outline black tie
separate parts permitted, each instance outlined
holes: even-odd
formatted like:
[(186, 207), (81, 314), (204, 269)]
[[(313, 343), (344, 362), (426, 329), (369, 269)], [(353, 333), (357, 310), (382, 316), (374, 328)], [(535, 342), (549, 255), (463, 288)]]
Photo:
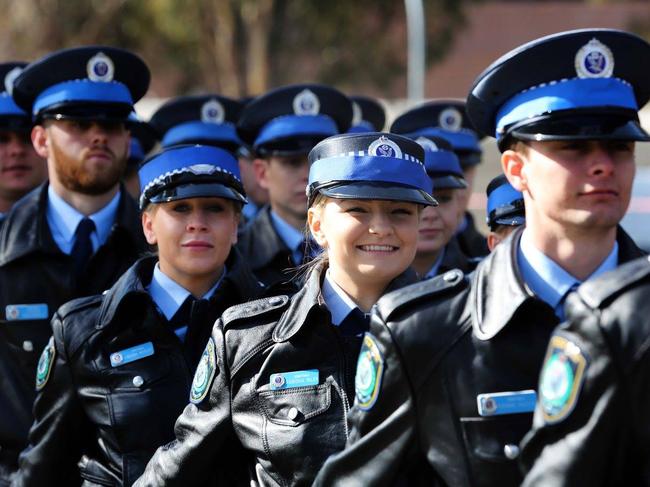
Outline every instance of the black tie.
[(91, 233), (95, 230), (95, 224), (90, 218), (84, 217), (79, 223), (75, 232), (75, 240), (71, 254), (74, 260), (76, 274), (79, 275), (83, 272), (89, 259), (93, 253), (92, 244), (90, 237)]
[(188, 295), (185, 300), (176, 312), (169, 321), (169, 322), (174, 329), (180, 328), (186, 326), (190, 324), (191, 311), (193, 303), (197, 300), (191, 295)]
[(356, 308), (351, 311), (345, 319), (340, 323), (339, 328), (341, 332), (344, 336), (358, 336), (369, 330), (370, 316), (362, 312), (359, 308)]

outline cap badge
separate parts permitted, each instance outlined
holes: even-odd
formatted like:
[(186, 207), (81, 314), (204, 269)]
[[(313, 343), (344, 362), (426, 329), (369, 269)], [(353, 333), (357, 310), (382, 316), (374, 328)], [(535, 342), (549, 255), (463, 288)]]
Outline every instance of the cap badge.
[(20, 67), (15, 67), (6, 74), (4, 81), (5, 91), (10, 95), (12, 94), (14, 82), (18, 76), (22, 73), (23, 69)]
[(224, 122), (225, 116), (225, 111), (222, 105), (219, 101), (215, 99), (211, 99), (203, 104), (201, 108), (201, 121), (205, 123), (211, 123), (220, 124)]
[(186, 169), (196, 175), (204, 174), (212, 174), (216, 169), (216, 167), (212, 165), (208, 164), (196, 164), (191, 166), (190, 166)]
[(455, 108), (447, 108), (440, 113), (439, 118), (439, 123), (440, 127), (444, 129), (449, 131), (456, 132), (460, 130), (462, 125), (462, 114)]
[(612, 52), (609, 47), (594, 38), (578, 50), (575, 57), (575, 66), (577, 74), (579, 78), (600, 78), (611, 77), (614, 67), (614, 57)]
[(87, 66), (87, 73), (89, 80), (97, 82), (109, 82), (113, 80), (114, 72), (114, 65), (111, 59), (103, 53), (99, 52), (88, 61)]
[(393, 141), (384, 136), (382, 136), (370, 144), (368, 148), (368, 154), (372, 156), (397, 158), (402, 159), (402, 152), (399, 146)]
[(296, 115), (318, 115), (320, 108), (320, 102), (317, 96), (309, 89), (305, 89), (296, 95), (293, 101), (293, 110)]
[(431, 152), (435, 152), (439, 150), (436, 144), (431, 140), (425, 137), (417, 137), (416, 142), (426, 150)]
[(353, 102), (352, 105), (353, 113), (352, 122), (351, 126), (355, 126), (359, 125), (362, 121), (362, 111), (360, 107), (357, 102)]

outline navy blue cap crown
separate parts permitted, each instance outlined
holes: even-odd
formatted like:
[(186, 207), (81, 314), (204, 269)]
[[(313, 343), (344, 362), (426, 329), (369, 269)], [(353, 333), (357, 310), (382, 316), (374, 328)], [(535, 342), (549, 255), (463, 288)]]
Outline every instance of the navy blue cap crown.
[(445, 139), (441, 137), (431, 136), (419, 136), (414, 140), (424, 148), (425, 152), (425, 167), (428, 175), (432, 178), (434, 190), (443, 189), (459, 189), (466, 188), (467, 186), (457, 155), (453, 152), (451, 144)]
[(240, 138), (260, 155), (289, 155), (309, 152), (317, 143), (327, 137), (347, 131), (352, 119), (352, 104), (346, 96), (334, 88), (321, 85), (306, 84), (282, 87), (254, 99), (246, 105), (241, 115), (237, 129)]
[(194, 197), (222, 197), (246, 204), (245, 192), (243, 188), (237, 159), (228, 151), (213, 146), (187, 145), (168, 148), (152, 156), (142, 163), (138, 172), (141, 186), (140, 205), (142, 209), (150, 203), (158, 203)]
[(467, 111), (472, 122), (481, 134), (496, 137), (502, 151), (510, 137), (527, 140), (595, 139), (648, 140), (648, 136), (639, 126), (637, 112), (650, 98), (650, 44), (633, 34), (611, 29), (582, 29), (555, 34), (532, 41), (504, 55), (484, 71), (476, 80), (467, 99)]
[(105, 46), (88, 46), (57, 51), (28, 65), (14, 82), (13, 96), (17, 105), (37, 119), (47, 115), (64, 115), (70, 118), (105, 119), (115, 119), (126, 120), (133, 108), (133, 104), (146, 93), (150, 79), (149, 70), (140, 57), (126, 50)]
[(243, 106), (240, 102), (215, 94), (205, 94), (207, 95), (184, 96), (169, 100), (156, 111), (151, 118), (150, 122), (156, 129), (162, 138), (161, 143), (163, 147), (184, 144), (197, 144), (212, 145), (232, 151), (236, 150), (242, 143), (236, 132), (236, 126)]
[(371, 98), (363, 96), (349, 96), (350, 100), (352, 101), (353, 115), (351, 126), (347, 133), (380, 132), (384, 129), (386, 117), (384, 108), (379, 102)]
[(326, 139), (318, 144), (309, 154), (310, 167), (307, 194), (310, 204), (318, 192), (333, 198), (378, 199), (409, 201), (426, 205), (436, 205), (435, 201), (431, 195), (432, 191), (431, 179), (427, 175), (424, 164), (424, 151), (421, 146), (410, 139), (393, 134), (383, 133), (363, 133), (338, 135)]
[(505, 175), (499, 175), (491, 180), (487, 188), (487, 224), (493, 230), (497, 225), (518, 226), (525, 223), (525, 210), (523, 197), (522, 193), (516, 190), (508, 181)]
[(31, 127), (31, 116), (22, 109), (17, 106), (12, 96), (14, 82), (27, 64), (23, 62), (9, 62), (0, 64), (0, 79), (3, 80), (2, 90), (0, 93), (0, 127), (11, 129), (26, 129)]

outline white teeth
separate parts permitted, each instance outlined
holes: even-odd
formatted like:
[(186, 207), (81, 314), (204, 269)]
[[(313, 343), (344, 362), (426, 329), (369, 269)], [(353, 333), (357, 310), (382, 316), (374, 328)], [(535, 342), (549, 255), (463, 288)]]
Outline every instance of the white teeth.
[(396, 247), (391, 246), (387, 245), (364, 245), (360, 248), (365, 251), (393, 251)]

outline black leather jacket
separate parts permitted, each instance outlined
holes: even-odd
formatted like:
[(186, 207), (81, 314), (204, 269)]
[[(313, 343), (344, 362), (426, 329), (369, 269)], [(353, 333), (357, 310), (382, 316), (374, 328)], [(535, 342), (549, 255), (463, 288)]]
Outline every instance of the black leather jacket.
[(472, 214), (468, 212), (465, 213), (465, 218), (467, 218), (467, 225), (465, 229), (456, 235), (459, 244), (462, 252), (469, 257), (474, 258), (482, 258), (489, 254), (489, 250), (486, 237), (478, 231)]
[[(214, 328), (212, 336), (216, 352), (216, 370), (205, 399), (187, 407), (176, 423), (176, 441), (158, 450), (148, 465), (144, 475), (136, 482), (135, 486), (177, 486), (205, 485), (205, 474), (230, 468), (223, 456), (236, 445), (227, 442), (228, 434), (233, 432), (247, 452), (248, 475), (242, 479), (242, 485), (309, 485), (327, 457), (343, 448), (348, 434), (346, 419), (354, 390), (354, 379), (361, 337), (343, 337), (334, 325), (321, 295), (322, 267), (317, 267), (310, 275), (304, 287), (290, 299), (286, 296), (278, 296), (234, 307), (226, 311)], [(318, 371), (318, 384), (288, 389), (272, 390), (270, 384), (272, 374), (314, 369)], [(391, 289), (415, 281), (415, 273), (408, 271), (392, 282)]]
[[(363, 410), (355, 405), (350, 414), (350, 438), (345, 450), (328, 461), (319, 475), (315, 485), (365, 486), (393, 485), (404, 476), (417, 485), (480, 486), (518, 486), (522, 479), (515, 459), (518, 453), (518, 444), (532, 424), (532, 413), (479, 416), (476, 397), (480, 394), (535, 389), (549, 337), (558, 322), (552, 308), (529, 292), (520, 275), (516, 257), (521, 228), (502, 243), (467, 277), (457, 270), (383, 296), (376, 305), (370, 331), (383, 357), (383, 374), (378, 383), (376, 401), (370, 409)], [(624, 261), (643, 254), (621, 229), (619, 235), (619, 260)]]
[(440, 266), (436, 275), (441, 275), (453, 269), (458, 269), (465, 273), (469, 273), (473, 271), (481, 260), (481, 258), (472, 258), (465, 255), (461, 249), (458, 241), (456, 237), (453, 237), (445, 247), (445, 252)]
[[(575, 374), (573, 382), (567, 381), (568, 390), (575, 391), (557, 411), (561, 418), (552, 418), (552, 422), (545, 421), (542, 407), (536, 409), (533, 429), (523, 443), (521, 461), (528, 471), (524, 486), (600, 486), (623, 485), (650, 486), (650, 422), (647, 417), (650, 406), (650, 265), (647, 258), (641, 258), (605, 275), (584, 284), (566, 301), (567, 321), (554, 331), (554, 342), (559, 345), (564, 339), (571, 344), (569, 359), (572, 370), (584, 360), (585, 366), (579, 377)], [(552, 360), (554, 347), (550, 345), (546, 363)], [(550, 408), (549, 412), (556, 415), (555, 408)]]
[[(38, 392), (34, 407), (35, 420), (29, 435), (29, 448), (21, 455), (19, 472), (12, 485), (23, 486), (68, 485), (69, 479), (83, 479), (86, 485), (130, 486), (141, 473), (157, 447), (172, 440), (174, 422), (187, 403), (192, 377), (215, 321), (227, 307), (258, 297), (262, 288), (234, 250), (226, 263), (228, 272), (211, 298), (209, 310), (203, 319), (189, 326), (184, 343), (180, 341), (145, 289), (150, 284), (157, 257), (147, 257), (137, 262), (103, 295), (75, 300), (61, 307), (52, 321), (54, 357), (47, 381)], [(153, 344), (153, 354), (118, 366), (113, 365), (110, 358), (113, 353), (147, 343)]]
[[(16, 469), (18, 453), (27, 445), (27, 434), (32, 421), (32, 404), (35, 396), (34, 377), (38, 360), (51, 335), (50, 319), (58, 307), (74, 298), (96, 294), (108, 289), (147, 248), (142, 232), (139, 214), (135, 203), (122, 187), (116, 219), (108, 239), (92, 257), (85, 272), (79, 279), (75, 278), (73, 258), (62, 253), (54, 241), (46, 221), (47, 187), (45, 183), (16, 203), (7, 217), (0, 233), (0, 478), (7, 479), (8, 471)], [(37, 314), (35, 319), (15, 319), (15, 314), (7, 316), (7, 305), (26, 305), (41, 304), (42, 314)]]

